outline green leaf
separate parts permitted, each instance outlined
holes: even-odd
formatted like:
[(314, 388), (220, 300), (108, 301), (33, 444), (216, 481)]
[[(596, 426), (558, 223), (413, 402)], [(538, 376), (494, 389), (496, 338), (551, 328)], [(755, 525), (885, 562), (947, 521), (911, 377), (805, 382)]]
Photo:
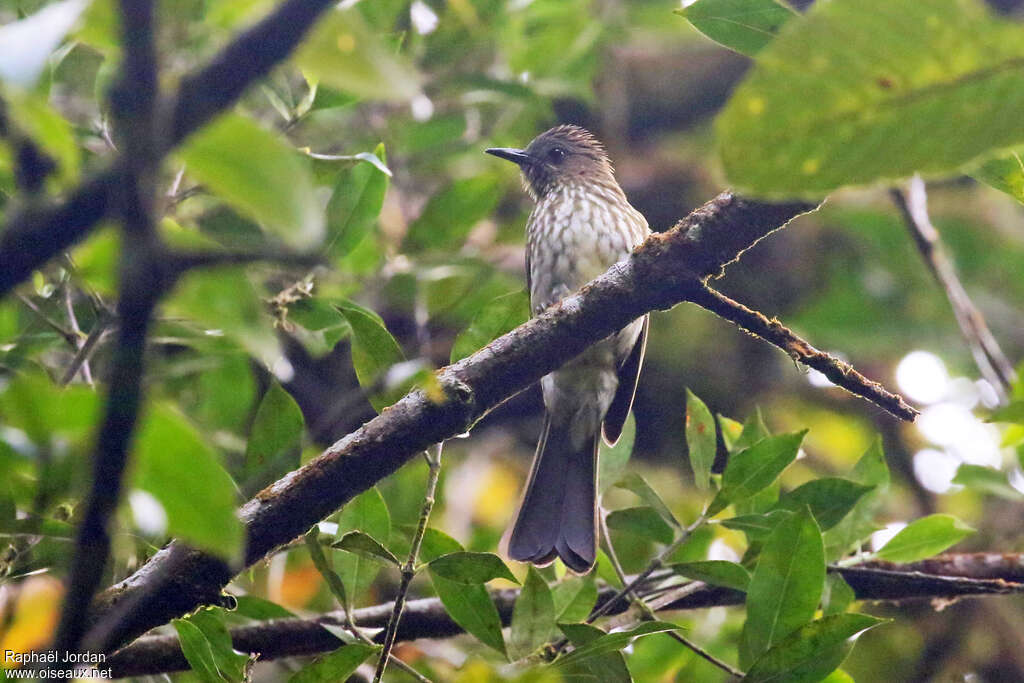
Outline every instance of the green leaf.
[(559, 623), (570, 622), (579, 622), (585, 620), (592, 610), (597, 601), (597, 591), (594, 571), (582, 577), (574, 576), (568, 576), (554, 586), (552, 590), (556, 619)]
[(753, 661), (792, 632), (812, 619), (821, 597), (825, 576), (824, 548), (821, 533), (806, 507), (782, 521), (765, 542), (751, 579), (747, 593), (747, 618), (741, 638), (740, 659), (743, 664)]
[(600, 446), (600, 456), (598, 462), (599, 474), (598, 478), (599, 486), (598, 491), (602, 495), (613, 485), (620, 480), (632, 454), (635, 440), (636, 430), (635, 420), (631, 411), (625, 422), (621, 435), (615, 446), (609, 447), (602, 442)]
[(27, 89), (33, 87), (45, 68), (50, 55), (60, 44), (64, 37), (74, 26), (82, 12), (90, 4), (85, 0), (66, 0), (49, 5), (18, 21), (14, 21), (0, 27), (0, 80)]
[(262, 620), (284, 618), (296, 618), (295, 614), (278, 604), (254, 595), (235, 595), (236, 606), (233, 613), (254, 620)]
[(733, 501), (747, 499), (770, 485), (781, 472), (795, 459), (807, 429), (796, 433), (767, 437), (731, 456), (723, 474), (721, 490), (709, 507), (708, 516), (713, 515), (720, 511)]
[(735, 92), (716, 123), (722, 162), (730, 184), (759, 195), (822, 195), (838, 187), (908, 176), (914, 173), (948, 173), (988, 153), (1024, 143), (1024, 132), (1018, 124), (1021, 101), (1006, 94), (1024, 92), (1024, 72), (1019, 65), (1024, 55), (1024, 33), (1019, 24), (994, 19), (976, 0), (922, 0), (894, 3), (889, 0), (840, 0), (815, 4), (805, 16), (787, 23), (777, 38), (757, 55), (755, 68)]
[(252, 409), (258, 397), (250, 355), (241, 349), (209, 356), (206, 359), (213, 363), (212, 367), (204, 364), (202, 370), (195, 373), (194, 386), (197, 393), (194, 410), (190, 409), (205, 430), (226, 430), (232, 433), (244, 433), (252, 420)]
[(459, 551), (443, 555), (429, 562), (430, 571), (434, 574), (454, 582), (466, 584), (482, 584), (494, 579), (501, 578), (518, 583), (514, 576), (505, 564), (498, 556), (491, 553)]
[(274, 333), (272, 321), (256, 293), (254, 286), (241, 268), (224, 268), (213, 271), (191, 271), (183, 278), (164, 307), (169, 313), (187, 318), (202, 326), (206, 335), (214, 338), (225, 336), (247, 350), (268, 365), (279, 355), (279, 345)]
[(633, 472), (628, 472), (615, 486), (631, 491), (639, 497), (659, 514), (665, 522), (677, 528), (681, 528), (681, 525), (659, 496), (643, 477)]
[(71, 257), (76, 266), (76, 274), (78, 279), (99, 294), (105, 296), (115, 297), (117, 291), (118, 259), (121, 252), (121, 236), (112, 226), (100, 224), (88, 238), (71, 252)]
[(555, 610), (552, 594), (546, 582), (533, 566), (529, 566), (527, 576), (513, 609), (510, 631), (509, 654), (511, 659), (516, 660), (529, 656), (546, 643), (555, 626)]
[(743, 680), (753, 683), (762, 683), (784, 681), (788, 683), (816, 683), (840, 666), (852, 647), (854, 638), (864, 631), (884, 622), (884, 620), (861, 614), (838, 614), (814, 621), (799, 628), (765, 653), (751, 666)]
[(70, 437), (75, 440), (85, 440), (97, 422), (101, 410), (98, 393), (84, 386), (57, 387), (49, 378), (41, 374), (27, 372), (15, 376), (4, 387), (0, 387), (0, 412), (5, 426), (21, 428), (36, 445), (49, 447), (51, 437)]
[(621, 650), (638, 638), (658, 633), (679, 630), (679, 626), (668, 622), (653, 621), (644, 623), (631, 630), (605, 634), (595, 638), (587, 643), (555, 661), (553, 666), (562, 667), (576, 665), (596, 657)]
[(223, 679), (217, 669), (211, 646), (209, 642), (198, 626), (184, 619), (175, 619), (171, 621), (177, 633), (182, 652), (196, 676), (205, 683), (223, 683)]
[(159, 403), (148, 406), (137, 437), (132, 458), (134, 469), (132, 476), (133, 486), (151, 493), (163, 507), (167, 517), (167, 533), (227, 560), (233, 560), (243, 550), (244, 530), (235, 513), (238, 495), (234, 482), (221, 465), (216, 454), (185, 419), (171, 407)]
[(661, 515), (651, 507), (635, 507), (612, 511), (607, 516), (606, 521), (609, 528), (630, 535), (634, 535), (649, 539), (666, 545), (671, 543), (675, 535), (672, 527), (664, 521)]
[(469, 232), (476, 223), (491, 214), (501, 196), (501, 186), (496, 176), (479, 175), (468, 178), (457, 180), (430, 199), (419, 218), (410, 225), (405, 244), (407, 250), (433, 249), (452, 250), (460, 248)]
[(231, 637), (224, 619), (224, 610), (217, 608), (203, 608), (190, 615), (187, 620), (200, 629), (206, 638), (210, 645), (215, 664), (223, 679), (230, 681), (242, 681), (247, 680), (249, 657), (234, 650)]
[(283, 389), (277, 381), (272, 381), (257, 410), (246, 447), (246, 469), (247, 484), (253, 488), (260, 488), (299, 466), (304, 424), (303, 415), (298, 405), (288, 392)]
[(874, 486), (865, 486), (849, 480), (840, 478), (826, 477), (810, 481), (781, 496), (778, 503), (779, 508), (787, 510), (798, 510), (807, 505), (822, 530), (830, 529), (840, 522), (864, 495), (873, 490)]
[(709, 38), (734, 51), (750, 56), (754, 55), (770, 42), (783, 24), (797, 15), (791, 8), (773, 0), (699, 0), (690, 5), (674, 11), (684, 17), (698, 30)]
[(318, 358), (328, 353), (342, 340), (351, 336), (352, 329), (346, 318), (327, 300), (317, 297), (307, 297), (287, 305), (287, 321), (295, 324), (292, 329), (292, 333), (305, 347), (310, 354)]
[(777, 506), (781, 488), (780, 482), (777, 480), (757, 493), (747, 498), (743, 498), (733, 501), (732, 504), (735, 515), (765, 514)]
[[(361, 387), (368, 391), (376, 389), (377, 384), (391, 366), (405, 359), (401, 348), (377, 315), (351, 302), (346, 302), (337, 307), (352, 327), (352, 359), (355, 371)], [(399, 397), (390, 392), (375, 392), (368, 398), (376, 411), (381, 411)]]
[(840, 669), (836, 669), (823, 679), (821, 679), (821, 683), (856, 683), (852, 676)]
[(860, 498), (849, 513), (834, 527), (825, 532), (824, 537), (829, 561), (840, 558), (853, 547), (861, 543), (871, 535), (878, 527), (873, 521), (873, 516), (889, 486), (890, 476), (882, 446), (881, 437), (876, 437), (872, 444), (855, 465), (848, 478), (863, 485), (875, 487)]
[(217, 683), (234, 682), (246, 680), (249, 657), (234, 651), (230, 634), (224, 622), (223, 614), (220, 610), (204, 608), (184, 619), (176, 619), (172, 622), (178, 634), (183, 653), (197, 675), (203, 680)]
[[(571, 681), (578, 679), (599, 681), (603, 683), (633, 683), (633, 679), (627, 666), (623, 653), (618, 651), (614, 651), (586, 659), (564, 667), (563, 677)], [(576, 648), (584, 646), (605, 635), (604, 631), (588, 623), (559, 623), (558, 627)]]
[(343, 550), (373, 560), (382, 561), (398, 567), (401, 563), (396, 556), (370, 535), (361, 531), (353, 531), (346, 534), (339, 540), (333, 543), (331, 547)]
[(1024, 400), (1019, 399), (1015, 399), (1005, 406), (1001, 407), (993, 412), (987, 419), (988, 422), (1008, 423), (1024, 425)]
[(421, 562), (427, 563), (443, 555), (463, 551), (463, 546), (455, 539), (443, 532), (429, 526), (425, 531), (421, 544), (419, 558)]
[(601, 628), (586, 623), (560, 623), (556, 624), (568, 640), (575, 646), (586, 644), (606, 634)]
[(742, 433), (743, 425), (737, 421), (719, 414), (717, 417), (720, 433), (722, 434), (723, 442), (728, 452), (736, 451), (735, 444)]
[(429, 572), (435, 590), (450, 617), (461, 627), (486, 645), (507, 656), (507, 652), (502, 633), (502, 626), (499, 614), (485, 587), (481, 584), (469, 584), (453, 581), (437, 574), (431, 568)]
[(603, 549), (599, 545), (597, 551), (596, 561), (594, 573), (597, 575), (597, 579), (602, 580), (609, 585), (617, 589), (621, 589), (624, 585), (615, 570), (613, 564)]
[(742, 565), (732, 562), (717, 560), (702, 561), (673, 564), (671, 567), (674, 572), (684, 577), (714, 585), (726, 587), (746, 592), (752, 575)]
[(843, 613), (856, 599), (855, 593), (839, 572), (828, 572), (822, 597), (822, 609), (824, 616)]
[(877, 558), (901, 563), (912, 562), (930, 557), (939, 553), (975, 532), (975, 531), (953, 516), (945, 514), (934, 514), (914, 521), (903, 529), (885, 544), (876, 554)]
[(733, 446), (732, 451), (742, 450), (755, 444), (766, 437), (770, 436), (770, 432), (765, 423), (763, 415), (759, 407), (755, 407), (754, 411), (743, 424), (742, 431), (739, 437)]
[(420, 94), (419, 77), (412, 66), (398, 56), (379, 39), (367, 25), (358, 9), (334, 9), (329, 11), (300, 47), (294, 60), (306, 75), (332, 87), (366, 98), (394, 101), (408, 101)]
[(685, 428), (685, 433), (691, 466), (693, 470), (695, 483), (700, 490), (707, 490), (709, 486), (710, 475), (716, 452), (716, 434), (714, 420), (708, 408), (697, 396), (687, 388)]
[(370, 655), (379, 650), (380, 646), (369, 645), (361, 643), (352, 643), (341, 647), (330, 653), (318, 658), (295, 673), (289, 679), (289, 683), (330, 683), (347, 680), (355, 671)]
[(314, 186), (308, 163), (293, 149), (254, 122), (239, 115), (226, 114), (188, 139), (180, 154), (190, 174), (233, 207), (261, 224), (290, 246), (297, 248), (308, 248), (320, 243), (324, 236), (324, 216), (314, 192)]
[(373, 155), (369, 155), (376, 163), (369, 160), (346, 169), (340, 173), (327, 208), (327, 252), (336, 257), (350, 253), (373, 227), (381, 210), (389, 183), (389, 176), (382, 167), (386, 160), (385, 149), (382, 142), (376, 148)]
[(773, 531), (782, 520), (790, 517), (791, 511), (776, 509), (763, 514), (755, 514), (743, 515), (721, 520), (721, 524), (727, 528), (742, 531), (746, 534), (749, 541), (763, 539)]
[[(390, 535), (391, 523), (387, 505), (378, 490), (374, 486), (350, 501), (341, 511), (338, 518), (338, 536), (343, 537), (348, 531), (359, 531), (378, 539), (388, 539)], [(344, 586), (346, 598), (353, 604), (345, 607), (351, 607), (367, 589), (379, 572), (381, 565), (378, 559), (369, 559), (358, 554), (343, 552), (334, 555), (334, 563), (336, 571)]]
[(1013, 152), (1007, 155), (995, 158), (985, 162), (970, 172), (971, 177), (1009, 195), (1018, 201), (1024, 203), (1024, 163), (1019, 152)]
[(469, 326), (457, 336), (452, 348), (450, 361), (454, 363), (468, 356), (497, 338), (525, 322), (530, 316), (529, 296), (524, 289), (497, 297), (486, 304), (474, 316)]
[[(502, 626), (499, 614), (485, 587), (481, 584), (469, 584), (453, 581), (437, 574), (428, 565), (428, 570), (435, 590), (446, 611), (458, 625), (488, 646), (507, 656), (506, 646), (502, 634)], [(420, 559), (428, 563), (442, 556), (462, 552), (463, 548), (460, 543), (443, 532), (429, 527), (425, 531), (420, 550)]]
[[(15, 93), (6, 100), (10, 115), (24, 132), (29, 137), (57, 162), (57, 176), (62, 185), (69, 185), (78, 178), (81, 157), (81, 152), (75, 137), (72, 125), (41, 96), (31, 93)], [(4, 54), (1, 46), (0, 55)]]
[(730, 454), (740, 451), (753, 445), (771, 434), (765, 424), (760, 408), (756, 407), (754, 411), (743, 424), (722, 415), (718, 416), (719, 425), (725, 447)]
[(961, 464), (951, 483), (962, 485), (972, 489), (979, 490), (1010, 500), (1021, 500), (1024, 496), (1021, 492), (1011, 486), (1005, 473), (988, 467), (966, 464)]

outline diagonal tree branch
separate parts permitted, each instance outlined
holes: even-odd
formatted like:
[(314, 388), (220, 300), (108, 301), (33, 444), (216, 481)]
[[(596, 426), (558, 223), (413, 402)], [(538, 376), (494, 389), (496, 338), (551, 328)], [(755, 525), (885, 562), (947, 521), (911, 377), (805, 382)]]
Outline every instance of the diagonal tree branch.
[(1013, 366), (1006, 357), (989, 328), (982, 314), (970, 298), (958, 276), (953, 262), (946, 252), (939, 234), (929, 217), (925, 184), (921, 177), (916, 175), (911, 179), (907, 193), (899, 189), (891, 189), (891, 195), (901, 214), (919, 252), (938, 283), (942, 286), (949, 301), (959, 327), (980, 372), (1004, 402), (1016, 376)]
[[(200, 70), (184, 78), (168, 109), (167, 135), (155, 151), (158, 160), (197, 129), (233, 104), (250, 84), (264, 76), (296, 47), (322, 12), (334, 4), (331, 0), (286, 0), (262, 20), (240, 35)], [(125, 157), (120, 154), (108, 167), (95, 173), (60, 201), (41, 201), (30, 204), (10, 217), (7, 225), (0, 233), (0, 296), (5, 294), (48, 260), (84, 238), (98, 222), (114, 208), (119, 183), (124, 171)]]
[[(1020, 572), (1003, 575), (992, 574), (983, 579), (921, 573), (917, 566), (888, 564), (886, 569), (855, 567), (832, 569), (842, 575), (854, 590), (858, 600), (893, 601), (932, 599), (951, 600), (970, 597), (1024, 592), (1024, 584), (1018, 582)], [(311, 618), (277, 619), (231, 628), (232, 646), (243, 652), (259, 653), (262, 661), (327, 652), (341, 646), (342, 642), (321, 625), (343, 625), (345, 618), (344, 612), (339, 610)], [(181, 652), (177, 636), (145, 636), (110, 657), (105, 665), (111, 666), (115, 677), (146, 675), (187, 669), (189, 665)], [(421, 638), (444, 638), (464, 633), (446, 612), (438, 598), (409, 601), (397, 640), (406, 641)], [(745, 595), (738, 591), (704, 585), (685, 596), (659, 608), (662, 612), (742, 604)], [(356, 610), (353, 615), (360, 623), (372, 628), (384, 628), (393, 608), (393, 602)], [(491, 593), (503, 623), (508, 625), (519, 589), (507, 589)], [(976, 562), (971, 556), (950, 555), (934, 558), (944, 566), (970, 566)], [(614, 598), (616, 590), (605, 586), (599, 591), (598, 605)], [(629, 604), (620, 600), (607, 611), (611, 615), (623, 613)], [(1019, 569), (1024, 563), (1021, 555), (1002, 556)]]
[[(798, 215), (816, 208), (809, 203), (767, 204), (747, 200), (726, 192), (699, 208), (670, 231), (652, 236), (631, 255), (582, 289), (470, 357), (440, 371), (437, 376), (445, 398), (433, 401), (422, 391), (414, 391), (356, 431), (338, 441), (317, 458), (259, 493), (240, 509), (239, 515), (247, 529), (247, 548), (240, 567), (174, 542), (153, 556), (141, 569), (99, 596), (91, 618), (100, 619), (123, 601), (146, 595), (110, 635), (111, 645), (123, 643), (208, 601), (215, 599), (241, 566), (249, 566), (295, 538), (362, 491), (387, 476), (429, 446), (467, 431), (484, 414), (604, 337), (652, 309), (666, 309), (690, 297), (696, 284), (715, 274), (747, 248)], [(160, 576), (165, 583), (157, 590), (148, 590), (153, 576)]]
[(887, 391), (878, 383), (869, 380), (847, 363), (813, 347), (775, 319), (770, 320), (760, 312), (752, 310), (709, 287), (696, 290), (690, 300), (786, 352), (793, 359), (824, 374), (831, 382), (886, 409), (889, 413), (912, 421), (918, 412), (908, 405), (900, 396)]

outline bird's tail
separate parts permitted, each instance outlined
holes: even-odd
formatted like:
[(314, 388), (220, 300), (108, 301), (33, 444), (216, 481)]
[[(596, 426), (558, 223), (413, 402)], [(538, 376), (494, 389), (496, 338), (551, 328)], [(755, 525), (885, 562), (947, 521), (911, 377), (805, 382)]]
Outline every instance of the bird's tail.
[(570, 436), (570, 423), (554, 426), (548, 416), (539, 442), (524, 496), (510, 538), (508, 549), (511, 559), (542, 565), (552, 562), (557, 554), (572, 571), (585, 574), (593, 567), (596, 557), (597, 518), (596, 499), (596, 470), (598, 437), (596, 433), (578, 448), (574, 448)]

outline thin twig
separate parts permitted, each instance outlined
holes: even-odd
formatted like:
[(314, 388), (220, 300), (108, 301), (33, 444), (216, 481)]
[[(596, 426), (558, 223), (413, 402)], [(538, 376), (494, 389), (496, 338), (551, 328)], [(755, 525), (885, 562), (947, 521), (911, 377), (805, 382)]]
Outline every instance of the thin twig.
[[(675, 631), (667, 631), (666, 634), (710, 663), (733, 677), (740, 678), (744, 675), (743, 672), (717, 657)], [(602, 508), (599, 512), (599, 521), (604, 547), (615, 572), (621, 582), (624, 586), (628, 581), (612, 544), (608, 530), (605, 512)], [(658, 620), (655, 612), (642, 596), (632, 592), (626, 596), (639, 607), (647, 621)]]
[(646, 569), (629, 582), (611, 599), (592, 611), (586, 622), (591, 623), (611, 610), (614, 603), (622, 599), (644, 582), (658, 569), (662, 567), (665, 561), (669, 557), (687, 541), (694, 531), (704, 524), (708, 520), (703, 513), (698, 518), (682, 531), (679, 536), (650, 562)]
[[(611, 542), (609, 531), (607, 524), (607, 512), (602, 506), (598, 511), (598, 518), (600, 529), (601, 537), (604, 549), (612, 565), (614, 571), (620, 582), (624, 586), (627, 584), (628, 580)], [(627, 597), (634, 598), (637, 596), (631, 592)]]
[(991, 332), (982, 314), (971, 299), (959, 278), (952, 260), (947, 253), (938, 231), (931, 222), (927, 206), (927, 194), (924, 180), (916, 174), (910, 182), (908, 192), (895, 188), (890, 191), (919, 252), (935, 278), (945, 291), (958, 325), (981, 374), (998, 394), (1002, 403), (1007, 400), (1008, 393), (1016, 378), (1016, 373)]
[(183, 164), (176, 173), (174, 178), (170, 186), (165, 194), (165, 198), (173, 202), (178, 196), (180, 186), (184, 176), (186, 168), (184, 164)]
[(428, 525), (430, 516), (435, 500), (435, 495), (441, 467), (441, 457), (443, 441), (424, 454), (428, 465), (428, 475), (424, 499), (417, 527), (407, 559), (402, 568), (401, 584), (394, 603), (394, 608), (386, 632), (382, 650), (374, 676), (374, 683), (379, 683), (389, 661), (411, 582), (415, 576), (420, 548)]
[(740, 670), (714, 655), (675, 631), (668, 631), (667, 634), (705, 660), (735, 678), (743, 678), (745, 674)]
[(817, 349), (775, 319), (770, 320), (760, 312), (750, 309), (709, 287), (699, 287), (688, 297), (690, 301), (716, 314), (758, 337), (778, 347), (796, 361), (821, 372), (833, 383), (887, 411), (891, 414), (904, 420), (913, 421), (919, 413), (905, 402), (901, 396), (888, 391), (878, 383), (868, 379), (844, 361)]
[(30, 299), (19, 292), (16, 292), (16, 297), (28, 308), (43, 322), (49, 327), (59, 334), (68, 344), (77, 349), (77, 337), (73, 332), (54, 320), (43, 311)]
[(68, 385), (81, 368), (83, 372), (83, 377), (91, 386), (92, 382), (91, 374), (87, 373), (88, 362), (103, 337), (110, 331), (113, 324), (116, 320), (116, 316), (109, 314), (102, 314), (95, 322), (93, 327), (88, 336), (79, 347), (78, 351), (66, 369), (60, 381), (61, 386)]
[[(64, 282), (64, 301), (68, 319), (76, 336), (75, 343), (78, 350), (71, 366), (77, 365), (81, 370), (83, 380), (90, 386), (93, 386), (93, 379), (87, 353), (82, 353), (82, 350), (88, 342), (78, 323), (73, 304), (70, 282)], [(68, 384), (77, 372), (77, 367), (75, 372), (61, 381), (62, 386)], [(96, 326), (100, 326), (100, 321), (97, 321)]]
[[(358, 627), (354, 615), (354, 610), (350, 608), (350, 601), (340, 577), (330, 565), (321, 547), (318, 539), (319, 533), (318, 527), (314, 526), (304, 538), (305, 543), (315, 567), (328, 584), (329, 589), (343, 609), (343, 618), (344, 628), (362, 643), (375, 647), (378, 645)], [(422, 683), (433, 683), (402, 660), (395, 659), (395, 665)]]

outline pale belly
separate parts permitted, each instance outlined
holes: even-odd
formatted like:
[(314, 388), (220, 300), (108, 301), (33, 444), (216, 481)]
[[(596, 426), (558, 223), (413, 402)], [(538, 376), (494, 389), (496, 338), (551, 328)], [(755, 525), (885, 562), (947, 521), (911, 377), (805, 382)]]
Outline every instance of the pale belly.
[[(547, 199), (553, 206), (539, 205), (532, 218), (528, 245), (530, 261), (531, 303), (535, 314), (571, 294), (621, 260), (648, 234), (647, 222), (634, 210), (612, 212), (606, 197), (588, 197), (567, 192), (563, 195)], [(618, 388), (618, 368), (632, 350), (642, 329), (642, 320), (637, 320), (621, 331), (594, 345), (560, 369), (544, 377), (541, 382), (545, 404), (554, 422), (571, 421), (573, 441), (583, 441), (597, 432)], [(554, 211), (546, 215), (554, 218), (541, 230), (535, 222), (539, 214), (553, 207)], [(616, 230), (607, 230), (613, 220), (626, 221)]]

